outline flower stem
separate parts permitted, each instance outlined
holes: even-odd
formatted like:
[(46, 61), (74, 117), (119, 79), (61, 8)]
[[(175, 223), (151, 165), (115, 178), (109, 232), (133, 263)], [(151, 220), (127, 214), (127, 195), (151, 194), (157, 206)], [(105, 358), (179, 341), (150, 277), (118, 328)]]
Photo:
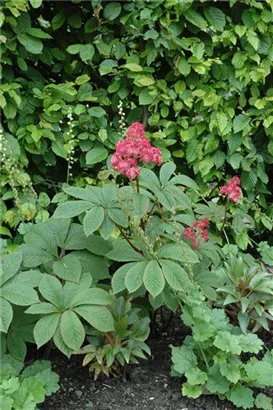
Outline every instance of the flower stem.
[(142, 250), (138, 249), (131, 241), (127, 236), (126, 234), (121, 227), (117, 225), (117, 226), (121, 233), (124, 238), (135, 251), (142, 255), (143, 255), (143, 254)]

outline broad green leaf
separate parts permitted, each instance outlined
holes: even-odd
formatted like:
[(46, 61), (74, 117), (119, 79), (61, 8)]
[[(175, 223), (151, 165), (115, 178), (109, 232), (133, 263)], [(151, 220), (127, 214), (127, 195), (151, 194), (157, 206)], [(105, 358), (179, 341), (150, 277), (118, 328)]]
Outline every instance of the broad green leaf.
[(39, 348), (46, 343), (53, 337), (59, 323), (59, 322), (61, 315), (60, 313), (53, 313), (48, 315), (47, 315), (38, 320), (34, 328), (34, 338), (38, 348)]
[(262, 361), (253, 361), (255, 362), (250, 362), (245, 365), (245, 369), (248, 376), (251, 380), (256, 381), (260, 384), (264, 386), (272, 386), (273, 382), (272, 364)]
[(95, 53), (95, 50), (92, 44), (85, 44), (84, 46), (83, 44), (80, 50), (80, 58), (83, 60), (81, 61), (87, 62), (88, 60), (92, 60), (93, 57)]
[(17, 251), (12, 253), (2, 256), (2, 270), (0, 274), (0, 283), (1, 285), (11, 278), (19, 271), (22, 261), (23, 256), (21, 251)]
[(89, 289), (83, 290), (76, 295), (72, 300), (70, 304), (71, 307), (76, 307), (76, 306), (89, 304), (94, 305), (109, 305), (113, 304), (114, 300), (114, 299), (109, 293), (102, 289), (98, 288), (93, 288)]
[[(110, 218), (107, 211), (105, 214), (103, 222), (101, 226), (100, 227), (100, 233), (101, 237), (105, 240), (109, 239), (112, 235), (116, 227), (116, 225)], [(89, 237), (88, 238), (89, 240)]]
[(73, 352), (73, 349), (70, 349), (64, 342), (62, 338), (61, 333), (60, 327), (61, 326), (57, 327), (56, 331), (53, 337), (53, 339), (54, 343), (59, 350), (65, 355), (66, 355), (69, 359)]
[(97, 255), (104, 255), (112, 249), (112, 247), (111, 243), (102, 238), (98, 235), (90, 235), (86, 240), (85, 247), (91, 252)]
[(100, 306), (83, 305), (75, 308), (74, 307), (74, 311), (82, 317), (92, 326), (96, 329), (102, 332), (106, 332), (113, 331), (114, 329), (114, 324), (112, 315), (106, 307)]
[(98, 146), (100, 147), (95, 147), (88, 151), (86, 155), (86, 164), (95, 164), (99, 162), (101, 162), (106, 159), (108, 155), (108, 151), (102, 146)]
[(207, 380), (207, 374), (201, 370), (197, 367), (191, 367), (185, 374), (185, 375), (187, 378), (187, 382), (191, 385), (193, 386), (199, 384), (197, 385), (204, 384)]
[(126, 289), (125, 280), (125, 278), (128, 272), (132, 267), (136, 265), (135, 261), (134, 263), (128, 263), (120, 267), (114, 274), (112, 278), (112, 285), (113, 293), (114, 295), (121, 292)]
[(227, 392), (229, 390), (229, 386), (230, 382), (220, 373), (220, 370), (218, 365), (214, 365), (214, 367), (210, 369), (209, 373), (208, 374), (208, 379), (206, 385), (207, 389), (212, 393), (219, 393), (223, 394)]
[(240, 360), (235, 357), (230, 357), (232, 358), (227, 359), (226, 362), (220, 363), (220, 370), (221, 374), (227, 378), (230, 381), (235, 384), (240, 380), (241, 376), (240, 367), (241, 363)]
[(245, 129), (248, 125), (250, 121), (249, 117), (243, 114), (240, 114), (234, 118), (233, 123), (233, 128), (235, 133), (237, 133)]
[(26, 285), (14, 283), (7, 283), (2, 287), (1, 292), (1, 296), (8, 300), (10, 302), (16, 305), (22, 306), (26, 306), (30, 305), (39, 301), (38, 296), (35, 290), (30, 287)]
[(120, 209), (116, 208), (112, 208), (108, 209), (108, 214), (111, 220), (116, 224), (123, 227), (127, 227), (128, 225), (128, 218), (124, 212)]
[(67, 201), (59, 205), (55, 212), (54, 213), (53, 217), (58, 218), (71, 218), (77, 216), (91, 208), (94, 205), (90, 202), (78, 200), (74, 201)]
[(78, 77), (77, 77), (75, 81), (77, 85), (81, 85), (87, 83), (90, 79), (90, 77), (86, 74), (84, 74), (82, 75)]
[(80, 279), (82, 271), (82, 267), (80, 262), (77, 258), (70, 254), (68, 254), (59, 260), (53, 263), (53, 271), (58, 277), (67, 281), (77, 282), (78, 283)]
[(148, 262), (146, 261), (141, 261), (143, 262), (139, 262), (132, 267), (130, 268), (125, 277), (125, 285), (129, 292), (130, 293), (132, 293), (139, 289), (140, 287), (143, 283), (143, 279), (144, 271), (146, 267)]
[(11, 331), (11, 332), (8, 333), (7, 338), (7, 348), (10, 354), (16, 359), (22, 361), (24, 361), (26, 356), (27, 351), (26, 344), (23, 338), (23, 337), (18, 334)]
[(181, 375), (183, 375), (188, 371), (197, 365), (197, 360), (196, 356), (190, 347), (185, 346), (182, 346), (178, 347), (173, 347), (172, 350), (172, 361), (174, 369), (177, 372)]
[(271, 398), (267, 397), (265, 394), (261, 393), (259, 393), (255, 399), (255, 403), (254, 401), (255, 407), (257, 407), (258, 409), (271, 410), (272, 410), (272, 402)]
[(39, 8), (42, 4), (42, 0), (30, 0), (30, 3), (32, 7), (36, 9), (37, 8)]
[(164, 288), (165, 284), (165, 282), (161, 267), (160, 266), (156, 260), (151, 260), (147, 265), (144, 272), (143, 280), (145, 287), (147, 290), (153, 297), (154, 298), (162, 292)]
[(33, 54), (41, 54), (43, 49), (43, 45), (42, 41), (38, 38), (32, 36), (32, 35), (25, 33), (19, 33), (17, 37), (18, 41), (24, 46), (27, 51)]
[(238, 385), (240, 386), (235, 386), (231, 391), (229, 395), (229, 398), (233, 404), (235, 404), (236, 407), (240, 407), (246, 409), (250, 409), (253, 407), (254, 401), (253, 395), (253, 391), (247, 387), (242, 386)]
[(226, 352), (227, 353), (231, 353), (237, 355), (241, 353), (242, 349), (240, 345), (240, 337), (236, 335), (233, 335), (227, 331), (222, 331), (217, 334), (213, 344), (220, 349)]
[(1, 297), (0, 298), (0, 332), (2, 332), (7, 333), (11, 322), (13, 317), (13, 311), (11, 306), (10, 303)]
[(160, 258), (177, 260), (178, 261), (195, 264), (199, 262), (198, 256), (196, 254), (190, 247), (189, 245), (181, 243), (171, 243), (164, 245), (158, 249), (157, 254)]
[(29, 314), (45, 314), (58, 313), (59, 311), (57, 307), (50, 303), (44, 302), (39, 302), (41, 303), (36, 303), (29, 307), (25, 312)]
[(96, 207), (94, 207), (87, 212), (83, 220), (83, 226), (86, 236), (88, 236), (98, 229), (101, 225), (103, 221), (105, 212), (103, 208), (100, 206)]
[(134, 207), (138, 216), (141, 217), (142, 217), (148, 212), (150, 203), (150, 199), (145, 195), (140, 193), (134, 193), (133, 196), (133, 201)]
[(68, 46), (66, 50), (68, 53), (73, 54), (71, 55), (77, 54), (83, 49), (84, 45), (80, 44), (75, 44)]
[(160, 169), (160, 182), (164, 185), (166, 185), (169, 181), (171, 176), (174, 172), (176, 168), (176, 166), (173, 162), (170, 162), (163, 164)]
[(124, 65), (124, 67), (131, 71), (135, 72), (139, 72), (143, 70), (141, 66), (139, 64), (133, 63), (128, 63)]
[(188, 10), (184, 12), (184, 15), (187, 20), (196, 26), (202, 29), (203, 30), (207, 28), (207, 23), (206, 21), (199, 13), (192, 9), (188, 9)]
[(225, 19), (225, 15), (219, 8), (213, 7), (205, 7), (204, 9), (204, 13), (207, 19), (211, 26), (212, 26), (218, 31), (223, 31), (224, 28), (226, 23)]
[(188, 397), (196, 399), (197, 398), (202, 394), (202, 386), (200, 385), (193, 385), (186, 382), (187, 383), (183, 383), (182, 390), (182, 395)]
[(184, 269), (176, 263), (168, 260), (161, 260), (159, 261), (161, 266), (166, 280), (171, 287), (172, 288), (179, 291), (186, 290), (189, 283), (188, 275)]
[(83, 343), (85, 338), (85, 331), (83, 326), (77, 315), (73, 312), (68, 310), (62, 314), (60, 327), (61, 331), (61, 335), (64, 342), (67, 346), (75, 351), (78, 351)]
[(105, 114), (106, 116), (106, 113), (104, 109), (100, 107), (91, 107), (88, 111), (89, 115), (92, 117), (100, 118), (104, 116)]
[(120, 15), (121, 11), (121, 4), (117, 2), (111, 2), (107, 4), (106, 5), (103, 10), (103, 15), (105, 19), (111, 21), (115, 19)]
[(189, 188), (193, 188), (195, 190), (199, 190), (199, 186), (197, 185), (195, 181), (186, 175), (178, 175), (174, 177), (170, 180), (170, 184), (181, 185), (185, 186)]
[[(118, 239), (120, 240), (115, 240), (113, 243), (113, 249), (105, 255), (109, 258), (116, 261), (123, 262), (136, 261), (143, 260), (144, 258), (142, 254), (138, 252), (134, 249), (132, 247), (127, 241), (123, 239)], [(136, 247), (136, 248), (140, 245), (135, 241), (131, 241), (132, 245)]]
[(45, 274), (44, 274), (43, 278), (40, 283), (39, 288), (39, 290), (42, 296), (58, 308), (62, 308), (62, 301), (63, 297), (62, 290), (62, 286), (59, 280), (53, 276)]

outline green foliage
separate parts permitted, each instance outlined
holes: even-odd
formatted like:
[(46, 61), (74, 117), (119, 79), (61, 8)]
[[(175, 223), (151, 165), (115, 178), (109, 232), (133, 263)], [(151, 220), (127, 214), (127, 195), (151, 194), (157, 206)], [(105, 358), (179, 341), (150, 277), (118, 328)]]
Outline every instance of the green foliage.
[(184, 375), (187, 380), (182, 387), (182, 395), (197, 398), (203, 393), (209, 392), (229, 399), (235, 406), (250, 410), (255, 405), (259, 408), (272, 409), (271, 399), (261, 393), (254, 397), (253, 387), (264, 387), (273, 385), (272, 371), (273, 371), (272, 351), (268, 351), (259, 359), (253, 356), (246, 360), (241, 357), (241, 353), (258, 354), (264, 347), (262, 340), (256, 335), (250, 333), (242, 334), (238, 328), (231, 325), (223, 309), (212, 309), (208, 307), (200, 290), (192, 285), (181, 295), (183, 302), (183, 313), (181, 317), (184, 323), (191, 328), (192, 335), (186, 337), (183, 346), (172, 348), (173, 376)]
[(95, 332), (91, 329), (86, 333), (89, 334), (88, 339), (90, 343), (79, 350), (76, 354), (84, 354), (83, 366), (88, 365), (91, 372), (94, 372), (95, 380), (101, 373), (108, 376), (112, 372), (117, 372), (120, 366), (127, 364), (137, 364), (139, 358), (146, 359), (145, 353), (150, 355), (150, 350), (148, 346), (145, 342), (149, 334), (149, 319), (146, 312), (142, 312), (137, 308), (133, 308), (130, 302), (126, 301), (123, 297), (119, 297), (111, 308), (114, 320), (114, 329), (106, 333)]
[[(43, 2), (22, 0), (18, 2), (4, 2), (1, 6), (1, 47), (3, 67), (0, 102), (3, 112), (3, 125), (6, 139), (12, 135), (18, 143), (18, 161), (29, 173), (39, 193), (47, 189), (52, 197), (58, 181), (67, 181), (67, 161), (72, 167), (69, 171), (77, 184), (83, 187), (87, 182), (98, 183), (93, 179), (99, 170), (111, 172), (108, 159), (119, 137), (118, 101), (123, 100), (127, 122), (144, 121), (152, 143), (161, 149), (166, 162), (172, 157), (179, 163), (179, 171), (193, 173), (202, 185), (202, 194), (210, 194), (212, 189), (208, 182), (221, 183), (224, 176), (239, 173), (249, 202), (252, 216), (262, 229), (272, 229), (272, 209), (269, 188), (272, 181), (271, 168), (273, 157), (271, 136), (273, 127), (271, 66), (272, 62), (272, 9), (269, 1), (259, 3), (219, 2), (212, 6), (210, 2), (116, 2), (94, 1), (88, 3), (69, 1), (64, 4), (54, 3), (49, 13)], [(3, 218), (6, 224), (16, 226), (22, 217), (14, 210)], [(40, 218), (45, 218), (47, 209), (40, 210), (33, 202), (31, 212), (26, 210), (29, 220), (38, 214)], [(7, 195), (11, 195), (5, 173), (3, 179)], [(238, 240), (242, 245), (246, 243), (246, 235), (240, 234)]]
[(1, 361), (1, 373), (0, 398), (1, 408), (8, 410), (18, 410), (16, 409), (27, 410), (37, 408), (35, 404), (43, 403), (46, 397), (51, 395), (59, 390), (59, 376), (51, 370), (51, 363), (48, 361), (35, 361), (32, 365), (28, 366), (22, 371), (24, 364), (8, 355), (5, 355)]
[(269, 331), (270, 326), (269, 323), (273, 320), (272, 301), (273, 290), (272, 275), (263, 265), (261, 266), (252, 262), (251, 267), (241, 258), (231, 256), (229, 263), (225, 263), (225, 267), (217, 274), (223, 277), (223, 285), (216, 290), (220, 295), (218, 302), (219, 305), (232, 310), (229, 310), (231, 318), (236, 321), (238, 320), (241, 330), (246, 334), (249, 328), (254, 333), (262, 327)]

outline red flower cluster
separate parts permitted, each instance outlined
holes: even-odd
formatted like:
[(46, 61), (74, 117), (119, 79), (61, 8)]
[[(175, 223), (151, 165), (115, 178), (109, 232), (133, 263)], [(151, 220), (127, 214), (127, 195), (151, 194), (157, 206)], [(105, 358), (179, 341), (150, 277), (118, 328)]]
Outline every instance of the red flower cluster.
[(238, 203), (239, 200), (242, 193), (240, 186), (239, 188), (240, 182), (240, 178), (236, 176), (235, 176), (224, 186), (220, 188), (220, 194), (223, 195), (227, 195), (228, 199), (234, 201), (232, 202)]
[(193, 226), (191, 227), (185, 228), (183, 234), (187, 239), (191, 240), (191, 246), (194, 247), (199, 247), (202, 245), (201, 244), (198, 240), (199, 237), (203, 238), (205, 242), (209, 240), (207, 228), (209, 227), (209, 222), (206, 218), (202, 218), (199, 220), (194, 222)]
[(125, 139), (116, 143), (116, 150), (111, 160), (111, 163), (114, 169), (118, 171), (122, 174), (133, 180), (139, 175), (140, 169), (138, 165), (138, 160), (146, 164), (150, 162), (159, 166), (162, 164), (162, 156), (161, 151), (157, 148), (152, 146), (147, 138), (146, 138), (143, 125), (137, 122), (129, 126)]

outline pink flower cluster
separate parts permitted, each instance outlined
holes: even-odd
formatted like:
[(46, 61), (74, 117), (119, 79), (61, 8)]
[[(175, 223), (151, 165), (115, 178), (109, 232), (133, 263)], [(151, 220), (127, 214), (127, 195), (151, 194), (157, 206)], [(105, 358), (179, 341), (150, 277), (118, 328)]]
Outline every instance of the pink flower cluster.
[(240, 186), (239, 188), (240, 182), (240, 178), (236, 176), (234, 176), (226, 185), (220, 188), (220, 193), (221, 195), (225, 195), (229, 198), (228, 199), (236, 203), (238, 203), (239, 200), (242, 193)]
[(139, 175), (140, 169), (138, 165), (138, 160), (146, 164), (150, 162), (159, 166), (162, 164), (162, 156), (161, 151), (157, 148), (152, 146), (147, 138), (146, 138), (143, 125), (135, 121), (128, 129), (125, 139), (116, 143), (116, 150), (111, 160), (111, 163), (114, 169), (118, 171), (122, 174), (133, 180)]
[(199, 247), (202, 245), (201, 244), (198, 240), (199, 237), (203, 238), (205, 242), (209, 240), (207, 228), (209, 227), (209, 222), (206, 218), (202, 218), (199, 220), (194, 222), (193, 226), (191, 227), (185, 228), (184, 232), (183, 233), (184, 237), (190, 240), (191, 242), (191, 246), (194, 247)]

